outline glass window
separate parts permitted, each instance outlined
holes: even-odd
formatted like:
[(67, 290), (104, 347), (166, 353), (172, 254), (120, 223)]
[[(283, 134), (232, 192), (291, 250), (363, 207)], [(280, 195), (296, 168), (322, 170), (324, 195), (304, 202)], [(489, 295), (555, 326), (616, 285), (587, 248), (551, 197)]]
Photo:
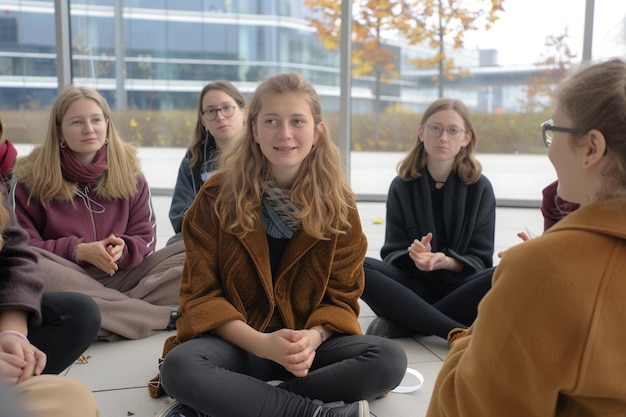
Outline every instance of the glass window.
[(167, 7), (171, 10), (197, 11), (202, 11), (204, 6), (205, 1), (199, 0), (167, 0)]
[(168, 57), (200, 58), (203, 51), (203, 41), (202, 34), (203, 26), (207, 26), (200, 23), (190, 22), (180, 22), (172, 21), (167, 23), (167, 39)]
[[(44, 52), (56, 53), (56, 40), (54, 15), (50, 14), (36, 13), (22, 13), (18, 20), (18, 35), (21, 42), (23, 51)], [(32, 28), (38, 28), (35, 30)]]
[(114, 0), (72, 0), (71, 4), (78, 5), (85, 5), (90, 6), (88, 5), (99, 6), (114, 6)]
[(219, 57), (223, 59), (236, 59), (241, 58), (238, 56), (239, 42), (238, 25), (228, 24), (219, 24), (211, 23), (203, 25), (202, 41), (204, 45), (204, 50), (207, 57), (212, 58)]
[(18, 39), (18, 24), (16, 15), (4, 16), (0, 15), (0, 45), (8, 45), (17, 45)]
[[(124, 6), (127, 7), (137, 8), (156, 9), (166, 9), (166, 0), (124, 0)], [(181, 3), (187, 0), (180, 0), (176, 3)]]
[(72, 16), (71, 24), (73, 53), (78, 54), (105, 55), (114, 55), (115, 38), (114, 33), (110, 29), (114, 24), (114, 18), (106, 17)]
[(167, 22), (162, 20), (153, 20), (133, 19), (125, 24), (125, 39), (129, 56), (134, 56), (167, 57)]

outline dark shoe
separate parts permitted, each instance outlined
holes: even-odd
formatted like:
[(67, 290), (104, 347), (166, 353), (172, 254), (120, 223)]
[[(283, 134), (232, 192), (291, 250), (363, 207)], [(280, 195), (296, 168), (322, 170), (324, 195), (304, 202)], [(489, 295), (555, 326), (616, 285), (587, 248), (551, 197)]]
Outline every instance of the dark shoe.
[(401, 325), (395, 323), (383, 317), (377, 317), (372, 320), (366, 331), (366, 335), (371, 335), (389, 338), (398, 338), (409, 337), (418, 333)]
[(368, 402), (365, 400), (361, 400), (353, 403), (336, 402), (323, 404), (316, 409), (312, 417), (370, 417), (369, 406)]
[(180, 311), (177, 309), (171, 310), (169, 323), (166, 329), (167, 330), (169, 331), (176, 330), (176, 325), (178, 320), (181, 316), (182, 315)]
[(155, 413), (155, 417), (202, 417), (202, 414), (196, 412), (196, 411), (189, 407), (180, 403), (179, 401), (172, 401), (171, 403), (167, 404), (161, 409)]

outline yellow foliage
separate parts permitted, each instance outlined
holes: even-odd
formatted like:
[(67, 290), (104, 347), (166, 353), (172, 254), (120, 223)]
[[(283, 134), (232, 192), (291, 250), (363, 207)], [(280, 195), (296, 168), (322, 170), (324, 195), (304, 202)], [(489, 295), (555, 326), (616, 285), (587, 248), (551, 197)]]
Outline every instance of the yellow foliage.
[[(448, 57), (445, 51), (446, 45), (451, 45), (452, 49), (464, 48), (464, 35), (469, 31), (478, 30), (489, 30), (498, 18), (498, 14), (504, 11), (502, 0), (353, 0), (352, 39), (353, 43), (352, 54), (353, 76), (374, 75), (385, 83), (399, 76), (395, 64), (398, 59), (390, 50), (384, 47), (385, 41), (383, 34), (392, 32), (398, 34), (412, 44), (426, 42), (433, 50), (432, 56), (422, 59), (409, 60), (418, 68), (443, 66), (444, 72), (435, 77), (436, 81), (443, 77), (452, 81), (459, 76), (466, 76), (470, 73), (465, 69), (455, 67), (454, 60)], [(339, 44), (341, 17), (341, 0), (305, 0), (304, 4), (316, 11), (317, 15), (323, 17), (311, 21), (326, 49), (336, 50)]]

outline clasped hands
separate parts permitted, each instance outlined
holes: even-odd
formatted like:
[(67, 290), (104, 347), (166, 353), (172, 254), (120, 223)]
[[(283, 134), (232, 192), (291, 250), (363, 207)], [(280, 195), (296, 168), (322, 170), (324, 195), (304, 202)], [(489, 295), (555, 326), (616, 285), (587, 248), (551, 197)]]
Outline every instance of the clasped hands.
[(14, 335), (7, 334), (0, 337), (0, 376), (7, 385), (14, 385), (28, 379), (34, 375), (39, 375), (43, 370), (47, 362), (47, 355), (26, 340)]
[(123, 254), (123, 250), (126, 242), (121, 238), (112, 234), (105, 239), (99, 241), (87, 243), (78, 244), (76, 256), (77, 260), (89, 263), (95, 266), (112, 277), (118, 269), (117, 262)]
[(301, 330), (281, 329), (273, 332), (264, 334), (265, 343), (261, 349), (261, 356), (271, 360), (279, 364), (291, 373), (297, 377), (303, 377), (307, 375), (312, 364), (316, 354), (316, 349), (321, 345), (321, 338), (319, 333), (316, 329)]

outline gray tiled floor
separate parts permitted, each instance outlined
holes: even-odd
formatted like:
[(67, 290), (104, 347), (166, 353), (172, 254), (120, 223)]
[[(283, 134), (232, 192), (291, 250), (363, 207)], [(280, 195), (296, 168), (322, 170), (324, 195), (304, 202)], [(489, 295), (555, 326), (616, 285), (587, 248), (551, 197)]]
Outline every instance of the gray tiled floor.
[[(85, 353), (91, 357), (87, 364), (74, 364), (66, 373), (83, 381), (93, 390), (101, 409), (101, 417), (124, 417), (128, 416), (151, 417), (168, 400), (164, 398), (156, 400), (149, 397), (146, 383), (157, 371), (157, 359), (160, 355), (164, 339), (174, 333), (165, 332), (142, 340), (107, 343), (96, 343)], [(421, 390), (408, 394), (391, 394), (386, 398), (370, 402), (372, 413), (378, 417), (419, 417), (425, 414), (435, 378), (448, 351), (445, 341), (431, 336), (402, 339), (398, 340), (406, 350), (410, 366), (423, 374), (425, 381)], [(496, 252), (517, 243), (516, 232), (527, 229), (534, 234), (540, 234), (542, 227), (541, 215), (538, 209), (497, 208)], [(378, 252), (384, 238), (384, 224), (377, 224), (376, 219), (385, 219), (385, 207), (383, 203), (359, 203), (363, 227), (369, 242), (368, 256), (379, 257)], [(158, 240), (162, 246), (172, 232), (167, 217), (170, 197), (153, 197), (158, 225)], [(362, 302), (361, 325), (365, 329), (374, 316), (371, 310)], [(415, 377), (407, 377), (403, 384), (416, 385)]]

